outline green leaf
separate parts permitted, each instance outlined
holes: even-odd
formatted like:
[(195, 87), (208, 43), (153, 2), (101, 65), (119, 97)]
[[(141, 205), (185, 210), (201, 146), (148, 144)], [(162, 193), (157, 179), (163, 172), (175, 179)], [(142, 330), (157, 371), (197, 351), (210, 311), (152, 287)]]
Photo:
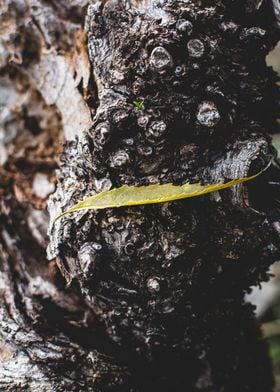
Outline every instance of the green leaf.
[(144, 101), (141, 101), (135, 100), (134, 99), (133, 104), (136, 108), (141, 109), (144, 103)]
[(234, 180), (224, 183), (202, 185), (198, 183), (194, 184), (186, 183), (182, 185), (174, 185), (170, 183), (166, 184), (156, 184), (144, 186), (129, 186), (125, 185), (111, 190), (105, 191), (87, 198), (61, 214), (54, 219), (54, 222), (64, 216), (75, 211), (93, 209), (97, 210), (100, 209), (112, 208), (160, 203), (199, 196), (231, 187), (254, 179), (267, 169), (267, 168), (252, 176)]

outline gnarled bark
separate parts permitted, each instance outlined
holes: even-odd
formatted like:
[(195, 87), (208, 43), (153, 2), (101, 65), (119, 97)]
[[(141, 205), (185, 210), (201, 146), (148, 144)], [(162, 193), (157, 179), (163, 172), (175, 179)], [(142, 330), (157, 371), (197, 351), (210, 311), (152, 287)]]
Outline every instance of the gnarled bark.
[[(277, 202), (279, 167), (269, 135), (275, 131), (279, 95), (274, 72), (265, 66), (265, 57), (279, 39), (276, 6), (272, 0), (126, 1), (93, 2), (87, 9), (86, 28), (90, 61), (87, 56), (83, 23), (87, 1), (19, 1), (5, 0), (1, 36), (1, 84), (7, 91), (4, 115), (0, 118), (9, 139), (3, 145), (1, 207), (1, 303), (0, 390), (83, 391), (251, 391), (271, 391), (273, 383), (270, 365), (251, 306), (243, 301), (252, 284), (268, 279), (267, 268), (279, 258), (279, 210)], [(49, 213), (52, 218), (89, 195), (125, 184), (140, 185), (156, 183), (217, 182), (249, 175), (271, 164), (265, 173), (252, 183), (194, 200), (180, 201), (158, 205), (75, 213), (49, 225), (48, 262), (45, 255), (48, 219), (45, 209), (48, 194), (52, 192), (56, 162), (60, 150), (57, 142), (63, 133), (68, 141), (61, 158), (56, 191), (49, 199)], [(137, 107), (133, 104), (135, 100), (144, 103)]]

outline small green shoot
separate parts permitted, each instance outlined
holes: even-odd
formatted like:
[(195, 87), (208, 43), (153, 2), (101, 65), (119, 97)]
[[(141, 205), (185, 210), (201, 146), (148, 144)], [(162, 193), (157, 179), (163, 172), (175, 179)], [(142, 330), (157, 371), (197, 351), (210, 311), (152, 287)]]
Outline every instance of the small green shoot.
[(144, 102), (145, 101), (134, 100), (133, 103), (134, 106), (139, 109), (142, 109)]

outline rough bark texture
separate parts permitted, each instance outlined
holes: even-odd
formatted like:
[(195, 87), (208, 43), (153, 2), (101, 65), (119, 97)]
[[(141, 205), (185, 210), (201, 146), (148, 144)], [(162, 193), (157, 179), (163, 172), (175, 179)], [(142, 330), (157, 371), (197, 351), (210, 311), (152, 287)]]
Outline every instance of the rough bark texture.
[[(279, 94), (274, 72), (265, 66), (265, 57), (279, 39), (276, 15), (279, 10), (272, 0), (115, 1), (95, 2), (88, 7), (86, 24), (90, 62), (86, 55), (83, 22), (87, 1), (27, 1), (5, 0), (3, 4), (1, 31), (1, 89), (7, 90), (1, 122), (7, 136), (2, 148), (6, 154), (1, 171), (1, 231), (0, 235), (1, 269), (1, 313), (0, 390), (147, 392), (151, 391), (272, 392), (272, 374), (264, 343), (253, 315), (253, 307), (243, 301), (250, 286), (268, 278), (267, 269), (280, 255), (280, 217), (277, 198), (280, 167), (268, 135), (276, 130)], [(263, 168), (271, 161), (269, 169), (253, 183), (194, 200), (93, 212), (80, 212), (66, 217), (49, 227), (48, 263), (45, 254), (48, 219), (44, 209), (53, 178), (59, 149), (57, 141), (63, 132), (68, 142), (61, 157), (57, 189), (48, 202), (51, 218), (89, 195), (124, 184), (181, 183), (189, 181), (210, 183), (245, 176)], [(144, 101), (139, 109), (132, 104), (134, 100)], [(43, 182), (45, 194), (41, 194)]]

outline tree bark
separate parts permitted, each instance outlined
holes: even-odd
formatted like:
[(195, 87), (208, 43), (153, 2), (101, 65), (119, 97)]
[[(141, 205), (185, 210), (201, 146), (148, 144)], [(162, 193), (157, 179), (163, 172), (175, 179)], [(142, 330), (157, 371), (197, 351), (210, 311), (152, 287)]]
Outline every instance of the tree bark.
[[(265, 57), (280, 38), (278, 26), (279, 5), (272, 0), (160, 0), (113, 0), (88, 4), (87, 0), (60, 1), (32, 0), (2, 0), (0, 33), (1, 101), (0, 127), (1, 177), (0, 285), (1, 295), (0, 320), (0, 391), (95, 391), (147, 392), (151, 391), (268, 392), (273, 388), (271, 367), (251, 305), (243, 301), (251, 286), (268, 279), (268, 268), (280, 256), (279, 163), (269, 135), (277, 130), (276, 120), (279, 108), (279, 94), (276, 74), (265, 65)], [(52, 224), (52, 219), (87, 196), (123, 185), (146, 185), (154, 183), (219, 182), (250, 175), (268, 166), (265, 172), (253, 182), (200, 198), (156, 205), (74, 213)], [(57, 162), (64, 137), (66, 141), (57, 171)]]

